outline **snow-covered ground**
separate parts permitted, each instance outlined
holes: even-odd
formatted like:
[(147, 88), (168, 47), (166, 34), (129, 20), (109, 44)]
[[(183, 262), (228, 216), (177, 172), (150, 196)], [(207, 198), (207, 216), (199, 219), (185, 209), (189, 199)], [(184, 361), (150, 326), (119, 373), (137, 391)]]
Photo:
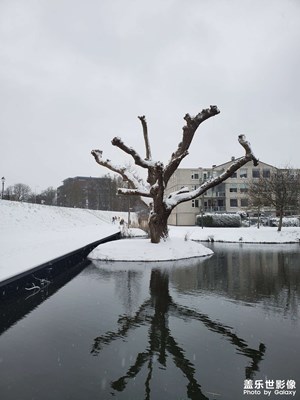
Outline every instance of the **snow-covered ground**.
[(149, 239), (124, 239), (118, 243), (118, 247), (116, 252), (116, 244), (111, 242), (105, 243), (99, 246), (90, 253), (89, 258), (94, 260), (121, 261), (143, 261), (147, 262), (166, 261), (199, 257), (211, 255), (214, 254), (210, 249), (200, 244), (190, 240), (186, 240), (182, 237), (178, 237), (174, 238), (170, 238), (157, 244), (152, 244)]
[[(0, 281), (2, 281), (48, 261), (68, 253), (95, 241), (119, 232), (119, 225), (111, 223), (112, 217), (115, 213), (81, 209), (64, 208), (25, 203), (0, 200)], [(126, 213), (117, 213), (120, 218), (127, 218)]]
[(262, 227), (258, 228), (254, 226), (241, 228), (202, 228), (198, 226), (186, 227), (178, 227), (173, 226), (169, 227), (169, 237), (183, 237), (184, 235), (191, 240), (200, 241), (230, 242), (251, 243), (300, 243), (300, 227), (283, 227), (281, 232), (277, 232), (277, 227)]
[[(0, 281), (4, 280), (91, 243), (118, 232), (120, 228), (118, 224), (112, 224), (112, 217), (116, 215), (127, 220), (127, 213), (99, 211), (56, 207), (0, 200)], [(277, 228), (222, 228), (176, 227), (170, 226), (170, 239), (158, 245), (149, 244), (149, 239), (128, 239), (120, 241), (116, 248), (116, 242), (103, 244), (93, 251), (90, 257), (114, 260), (138, 260), (143, 261), (166, 260), (174, 260), (182, 258), (190, 258), (212, 254), (211, 250), (193, 241), (205, 241), (209, 240), (234, 242), (269, 243), (300, 243), (300, 228), (283, 228), (282, 232), (277, 232)], [(132, 229), (130, 233), (132, 236), (141, 234), (141, 230)], [(135, 218), (133, 213), (131, 219)]]
[(118, 251), (116, 252), (114, 243), (106, 243), (99, 246), (90, 253), (89, 258), (95, 260), (99, 259), (104, 260), (127, 261), (156, 261), (173, 260), (211, 255), (212, 251), (208, 248), (195, 242), (208, 242), (223, 242), (256, 243), (274, 244), (277, 243), (300, 243), (300, 227), (293, 228), (287, 227), (280, 232), (277, 232), (277, 228), (263, 227), (259, 229), (255, 227), (245, 228), (207, 228), (201, 229), (201, 227), (179, 227), (169, 226), (169, 233), (170, 239), (163, 241), (158, 245), (152, 245), (149, 240), (133, 241), (131, 239), (123, 240), (118, 245)]

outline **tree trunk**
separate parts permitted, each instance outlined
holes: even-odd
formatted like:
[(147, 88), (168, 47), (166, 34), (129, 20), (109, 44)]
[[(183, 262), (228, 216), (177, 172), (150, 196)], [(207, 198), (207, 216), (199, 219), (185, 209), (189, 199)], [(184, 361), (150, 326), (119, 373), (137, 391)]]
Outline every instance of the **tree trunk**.
[(149, 226), (151, 243), (159, 243), (161, 238), (162, 239), (167, 238), (168, 236), (168, 227), (167, 223), (170, 212), (165, 210), (157, 210), (159, 211), (150, 213), (149, 220)]
[(279, 232), (281, 231), (282, 227), (283, 212), (283, 210), (280, 210), (279, 218), (278, 231)]
[(257, 225), (258, 230), (260, 227), (260, 206), (258, 206), (258, 210)]

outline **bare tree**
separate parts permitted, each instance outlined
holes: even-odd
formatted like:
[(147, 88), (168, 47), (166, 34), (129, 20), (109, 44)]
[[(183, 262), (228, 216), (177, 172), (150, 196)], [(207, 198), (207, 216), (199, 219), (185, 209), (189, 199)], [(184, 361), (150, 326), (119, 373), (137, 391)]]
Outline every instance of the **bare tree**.
[(48, 188), (41, 192), (39, 196), (40, 197), (40, 201), (42, 204), (49, 205), (55, 205), (56, 203), (56, 195), (57, 197), (56, 189), (55, 189), (52, 187), (48, 187)]
[(27, 185), (22, 183), (18, 183), (11, 186), (10, 185), (7, 189), (7, 192), (9, 197), (11, 200), (20, 201), (28, 201), (32, 192), (31, 191), (30, 187)]
[(224, 181), (243, 165), (252, 160), (254, 165), (258, 165), (258, 160), (253, 154), (251, 148), (244, 135), (239, 135), (238, 140), (245, 150), (245, 155), (234, 161), (224, 173), (205, 182), (198, 189), (190, 191), (188, 188), (183, 188), (166, 196), (165, 189), (170, 178), (179, 166), (182, 160), (188, 155), (188, 151), (196, 131), (200, 124), (211, 117), (216, 115), (220, 112), (216, 106), (210, 106), (210, 108), (204, 109), (194, 117), (187, 114), (184, 116), (185, 124), (183, 127), (182, 139), (166, 166), (161, 161), (154, 161), (152, 158), (147, 126), (145, 116), (138, 117), (142, 125), (146, 151), (146, 155), (144, 159), (131, 147), (129, 147), (118, 137), (113, 138), (112, 144), (131, 156), (137, 166), (141, 167), (148, 170), (147, 181), (140, 178), (130, 171), (125, 167), (120, 167), (109, 160), (102, 158), (102, 150), (92, 150), (91, 154), (93, 155), (97, 163), (121, 175), (123, 179), (129, 183), (129, 189), (122, 188), (118, 189), (118, 194), (141, 196), (144, 200), (148, 202), (150, 208), (149, 221), (150, 238), (152, 243), (159, 243), (161, 238), (166, 238), (168, 234), (167, 220), (171, 212), (178, 204), (197, 198), (208, 190)]
[(281, 231), (282, 227), (282, 220), (285, 213), (289, 211), (294, 213), (298, 210), (300, 202), (300, 175), (299, 171), (291, 168), (287, 168), (283, 169), (277, 169), (271, 173), (269, 178), (261, 177), (252, 181), (249, 188), (249, 194), (252, 205), (259, 207), (260, 210), (262, 206), (274, 207), (279, 218), (278, 231)]

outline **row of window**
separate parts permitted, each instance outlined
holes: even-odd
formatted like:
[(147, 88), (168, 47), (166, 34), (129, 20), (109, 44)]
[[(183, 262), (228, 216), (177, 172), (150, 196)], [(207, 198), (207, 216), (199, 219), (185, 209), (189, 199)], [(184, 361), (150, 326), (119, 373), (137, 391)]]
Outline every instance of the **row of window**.
[[(262, 169), (264, 170), (256, 169), (252, 169), (252, 178), (260, 178), (261, 176), (264, 178), (270, 178), (270, 175), (271, 173), (270, 169)], [(239, 172), (239, 177), (242, 178), (248, 178), (248, 171), (247, 169), (243, 169), (241, 168)], [(237, 172), (234, 172), (231, 176), (231, 178), (237, 178)]]
[(248, 191), (248, 187), (246, 185), (239, 187), (237, 186), (239, 185), (233, 186), (234, 185), (230, 186), (229, 191), (231, 193), (237, 193), (239, 188), (240, 193), (247, 193)]
[[(232, 198), (234, 199), (230, 199), (230, 207), (234, 207), (232, 208), (239, 207), (248, 207), (249, 203), (249, 199), (247, 198), (236, 199)], [(198, 199), (194, 199), (193, 201), (192, 199), (192, 208), (199, 208), (200, 204)]]
[[(264, 170), (257, 169), (253, 169), (251, 170), (252, 176), (252, 178), (260, 178), (261, 175), (264, 178), (270, 178), (271, 171), (269, 170), (271, 169), (262, 169)], [(248, 178), (248, 170), (246, 169), (241, 168), (239, 171), (239, 176), (241, 178)], [(194, 173), (191, 174), (191, 179), (194, 180), (199, 180), (200, 176), (199, 173), (194, 172)], [(231, 176), (231, 178), (237, 178), (238, 174), (237, 172), (234, 172)], [(205, 180), (209, 177), (207, 173), (203, 173), (203, 180)]]
[(248, 207), (249, 203), (249, 199), (247, 198), (240, 198), (242, 199), (237, 200), (239, 199), (230, 199), (230, 207), (239, 207), (239, 204), (238, 204), (240, 201), (240, 207)]

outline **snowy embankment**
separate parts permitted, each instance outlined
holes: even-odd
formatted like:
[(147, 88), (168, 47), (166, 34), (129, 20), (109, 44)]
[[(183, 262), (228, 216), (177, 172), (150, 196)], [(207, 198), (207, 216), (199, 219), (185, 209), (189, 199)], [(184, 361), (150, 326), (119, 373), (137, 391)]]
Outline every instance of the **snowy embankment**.
[(276, 227), (262, 227), (258, 228), (254, 226), (253, 227), (235, 228), (210, 228), (208, 227), (202, 228), (198, 226), (192, 227), (182, 227), (170, 226), (169, 231), (170, 237), (181, 237), (185, 236), (189, 239), (195, 241), (209, 242), (248, 243), (263, 243), (267, 244), (286, 243), (300, 243), (300, 227), (283, 227), (281, 232), (278, 232)]
[[(112, 224), (112, 217), (117, 216), (127, 221), (127, 213), (56, 207), (0, 200), (0, 282), (49, 261), (109, 236), (119, 232), (120, 228), (119, 224)], [(211, 250), (193, 241), (209, 241), (255, 243), (300, 243), (300, 228), (283, 228), (282, 232), (277, 232), (277, 228), (222, 228), (176, 227), (170, 226), (170, 239), (163, 241), (158, 245), (150, 243), (149, 239), (128, 239), (115, 243), (106, 243), (101, 245), (89, 256), (94, 259), (133, 261), (156, 261), (173, 260), (211, 255)], [(138, 229), (132, 229), (129, 235), (134, 236), (139, 235), (142, 231)], [(136, 218), (136, 214), (131, 214), (131, 221)]]
[(158, 245), (145, 240), (138, 242), (128, 239), (118, 243), (118, 252), (115, 251), (115, 244), (111, 243), (106, 243), (99, 246), (90, 253), (89, 258), (93, 260), (122, 261), (167, 261), (207, 256), (214, 254), (210, 249), (195, 242), (219, 242), (268, 244), (285, 243), (300, 243), (300, 228), (285, 227), (281, 232), (277, 232), (277, 228), (263, 227), (259, 229), (255, 227), (245, 228), (202, 228), (197, 226), (189, 227), (181, 227), (169, 226), (169, 239), (163, 241)]
[(0, 200), (0, 281), (4, 280), (44, 263), (78, 249), (86, 245), (119, 232), (119, 224), (111, 224), (112, 216), (116, 215), (127, 220), (127, 213), (106, 212), (91, 210), (48, 206), (33, 204)]

